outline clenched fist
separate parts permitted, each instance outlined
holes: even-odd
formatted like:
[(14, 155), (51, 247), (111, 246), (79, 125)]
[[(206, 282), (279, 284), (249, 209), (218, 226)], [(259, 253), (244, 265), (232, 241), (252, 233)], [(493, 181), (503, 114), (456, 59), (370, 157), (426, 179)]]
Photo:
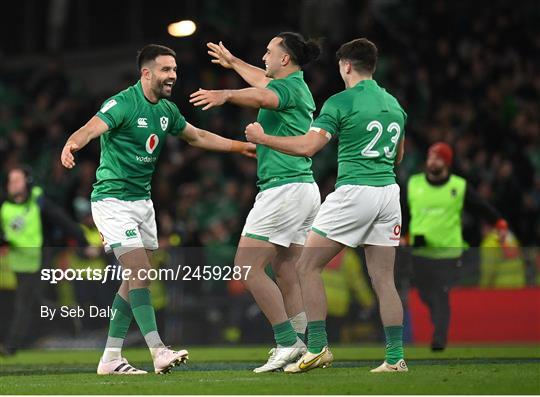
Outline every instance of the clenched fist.
[(262, 127), (258, 122), (255, 122), (250, 124), (246, 126), (245, 133), (246, 139), (250, 142), (254, 143), (255, 144), (264, 144), (264, 137), (266, 136)]

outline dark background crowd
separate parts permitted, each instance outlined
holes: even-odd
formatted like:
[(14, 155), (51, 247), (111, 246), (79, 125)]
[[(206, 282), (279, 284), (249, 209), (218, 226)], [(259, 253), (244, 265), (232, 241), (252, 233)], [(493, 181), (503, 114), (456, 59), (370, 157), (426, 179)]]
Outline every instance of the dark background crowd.
[[(408, 114), (405, 160), (397, 169), (398, 183), (405, 184), (409, 176), (422, 170), (427, 147), (435, 141), (447, 141), (455, 150), (453, 172), (466, 177), (479, 193), (499, 210), (522, 246), (537, 247), (540, 240), (540, 39), (540, 7), (535, 0), (515, 2), (497, 0), (488, 2), (307, 0), (295, 2), (210, 1), (163, 2), (123, 1), (19, 1), (16, 15), (2, 23), (0, 55), (0, 179), (5, 180), (6, 170), (19, 163), (32, 165), (36, 182), (75, 218), (81, 220), (89, 213), (87, 204), (99, 159), (99, 142), (93, 142), (77, 155), (78, 166), (73, 170), (63, 169), (58, 158), (68, 136), (93, 116), (106, 98), (136, 82), (138, 75), (135, 65), (135, 50), (153, 41), (176, 49), (179, 72), (172, 99), (190, 123), (228, 137), (243, 139), (244, 126), (256, 119), (256, 111), (228, 105), (204, 112), (188, 104), (189, 94), (199, 89), (240, 88), (247, 86), (235, 73), (210, 63), (205, 42), (222, 40), (234, 55), (261, 67), (267, 42), (280, 31), (294, 31), (322, 40), (324, 50), (321, 59), (305, 68), (305, 77), (317, 104), (317, 113), (327, 97), (343, 89), (334, 54), (341, 43), (362, 36), (376, 42), (380, 55), (375, 79), (398, 99)], [(152, 186), (152, 197), (156, 210), (161, 247), (204, 247), (203, 254), (210, 263), (231, 263), (242, 226), (256, 194), (256, 161), (236, 155), (214, 154), (189, 147), (183, 141), (170, 137), (159, 161)], [(314, 158), (314, 170), (323, 198), (333, 190), (337, 168), (335, 140)], [(174, 38), (167, 35), (166, 24), (183, 18), (195, 20), (199, 28), (192, 37)], [(478, 247), (482, 240), (482, 223), (471, 213), (464, 218), (465, 236), (471, 247)], [(183, 286), (183, 300), (205, 291), (226, 293), (225, 286), (189, 282)], [(65, 245), (65, 236), (58, 234), (57, 245)]]

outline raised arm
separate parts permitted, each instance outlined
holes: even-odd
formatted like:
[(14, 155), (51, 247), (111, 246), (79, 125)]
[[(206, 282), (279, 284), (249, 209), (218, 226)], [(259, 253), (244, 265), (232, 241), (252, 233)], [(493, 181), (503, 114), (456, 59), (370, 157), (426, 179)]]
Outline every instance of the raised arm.
[(220, 40), (219, 44), (211, 43), (207, 43), (208, 50), (208, 54), (213, 57), (212, 63), (219, 64), (224, 67), (235, 70), (247, 83), (253, 87), (264, 88), (272, 80), (266, 76), (264, 70), (247, 63), (231, 54), (229, 50), (225, 47)]
[(260, 124), (256, 122), (248, 125), (245, 131), (247, 140), (253, 143), (261, 144), (286, 154), (301, 157), (311, 157), (323, 148), (330, 141), (330, 134), (319, 128), (311, 128), (306, 134), (298, 136), (279, 136), (267, 135)]
[(109, 128), (106, 123), (96, 116), (93, 116), (88, 122), (69, 137), (61, 153), (61, 161), (63, 166), (69, 169), (73, 168), (75, 164), (73, 153), (81, 149), (85, 146), (93, 139), (98, 137), (110, 129)]
[(235, 152), (249, 157), (256, 158), (256, 147), (253, 143), (239, 141), (226, 138), (202, 129), (196, 127), (188, 123), (187, 123), (180, 137), (186, 141), (189, 145), (200, 148), (213, 151), (230, 152)]

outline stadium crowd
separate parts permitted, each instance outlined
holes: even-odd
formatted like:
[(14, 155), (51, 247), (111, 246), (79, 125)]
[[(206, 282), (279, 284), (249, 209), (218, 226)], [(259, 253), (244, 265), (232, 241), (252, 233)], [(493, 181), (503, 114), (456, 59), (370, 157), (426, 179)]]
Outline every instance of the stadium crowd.
[[(540, 50), (540, 35), (533, 33), (532, 17), (523, 15), (526, 9), (500, 3), (487, 7), (471, 3), (466, 13), (458, 7), (447, 10), (445, 2), (430, 2), (424, 7), (420, 3), (412, 4), (396, 16), (391, 27), (376, 19), (363, 20), (342, 38), (329, 37), (325, 42), (325, 55), (306, 70), (306, 78), (319, 109), (325, 98), (343, 89), (333, 54), (340, 42), (361, 35), (367, 36), (379, 46), (380, 58), (376, 79), (399, 99), (408, 114), (405, 160), (397, 169), (398, 183), (405, 184), (409, 176), (422, 169), (427, 146), (437, 141), (446, 141), (454, 147), (454, 172), (467, 178), (483, 197), (499, 209), (523, 247), (532, 247), (540, 244), (540, 67), (537, 56)], [(108, 96), (137, 80), (135, 70), (116, 86), (98, 96), (89, 96), (81, 82), (68, 78), (60, 58), (49, 57), (48, 61), (22, 69), (13, 70), (0, 63), (0, 136), (1, 178), (4, 182), (8, 168), (20, 163), (32, 165), (36, 182), (42, 186), (47, 194), (81, 222), (88, 214), (88, 203), (99, 155), (99, 144), (94, 142), (78, 156), (78, 167), (70, 171), (60, 166), (59, 155), (67, 136), (93, 115)], [(153, 180), (153, 197), (162, 247), (202, 247), (208, 263), (231, 263), (243, 223), (257, 193), (255, 161), (239, 156), (212, 154), (188, 146), (170, 136)], [(188, 96), (198, 88), (239, 88), (245, 85), (235, 74), (210, 63), (210, 58), (195, 58), (186, 50), (178, 53), (179, 77), (173, 98), (188, 121), (225, 136), (243, 139), (244, 126), (256, 118), (256, 112), (227, 105), (204, 113), (188, 104)], [(224, 40), (233, 53), (259, 66), (262, 55), (255, 51), (266, 43), (256, 41), (260, 34), (241, 38), (205, 36), (193, 41), (193, 46), (203, 46), (206, 40)], [(314, 169), (323, 199), (333, 188), (337, 168), (335, 142), (314, 158)], [(482, 228), (474, 219), (466, 217), (464, 223), (465, 235), (471, 247), (478, 247), (482, 239)], [(221, 284), (201, 283), (185, 285), (194, 292), (220, 293), (226, 291)], [(58, 233), (57, 246), (66, 245), (64, 237)]]

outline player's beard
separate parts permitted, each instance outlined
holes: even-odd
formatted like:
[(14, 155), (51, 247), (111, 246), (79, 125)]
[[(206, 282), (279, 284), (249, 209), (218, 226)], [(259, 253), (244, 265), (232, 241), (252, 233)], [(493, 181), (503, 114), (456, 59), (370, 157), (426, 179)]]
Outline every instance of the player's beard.
[(267, 64), (267, 66), (265, 68), (265, 76), (269, 78), (274, 78), (275, 74), (275, 72), (272, 68), (271, 65)]
[(173, 86), (171, 86), (170, 89), (166, 85), (166, 83), (172, 81), (170, 80), (165, 79), (157, 82), (157, 87), (155, 87), (154, 91), (156, 95), (159, 99), (164, 98), (169, 98), (172, 94), (172, 87), (173, 87), (175, 82), (173, 80)]

